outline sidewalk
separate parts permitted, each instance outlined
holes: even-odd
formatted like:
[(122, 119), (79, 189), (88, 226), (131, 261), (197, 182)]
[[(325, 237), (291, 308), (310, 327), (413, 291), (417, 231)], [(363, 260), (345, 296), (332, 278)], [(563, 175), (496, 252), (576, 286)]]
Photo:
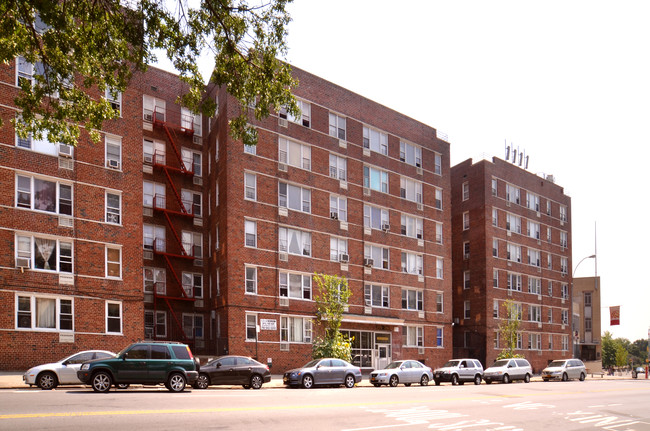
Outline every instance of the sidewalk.
[[(0, 372), (0, 389), (27, 389), (30, 387), (23, 382), (22, 377), (23, 373), (19, 372)], [(633, 380), (631, 373), (621, 374), (616, 372), (614, 376), (595, 374), (589, 374), (587, 377), (588, 380)], [(270, 383), (265, 383), (263, 387), (270, 388), (280, 388), (284, 387), (281, 374), (273, 374)], [(363, 379), (357, 386), (362, 387), (371, 387), (368, 376), (364, 374)], [(242, 388), (239, 386), (213, 386), (216, 388)], [(540, 376), (533, 376), (532, 381), (538, 382), (542, 380)], [(78, 387), (85, 387), (82, 385), (75, 386), (71, 385), (69, 386), (63, 386), (63, 388)], [(639, 375), (638, 380), (645, 380), (645, 376)], [(430, 386), (435, 386), (433, 382), (430, 382)], [(32, 389), (39, 390), (35, 385)], [(448, 383), (443, 384), (448, 386)]]

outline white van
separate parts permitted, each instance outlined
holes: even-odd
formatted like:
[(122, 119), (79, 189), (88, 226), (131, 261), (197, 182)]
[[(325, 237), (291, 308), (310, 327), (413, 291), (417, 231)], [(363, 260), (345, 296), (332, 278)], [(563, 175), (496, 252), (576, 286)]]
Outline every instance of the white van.
[(515, 380), (522, 380), (526, 383), (529, 383), (532, 375), (532, 368), (530, 364), (526, 359), (521, 358), (499, 359), (490, 367), (485, 370), (483, 374), (483, 378), (488, 385), (494, 381), (501, 381), (505, 383), (509, 383)]

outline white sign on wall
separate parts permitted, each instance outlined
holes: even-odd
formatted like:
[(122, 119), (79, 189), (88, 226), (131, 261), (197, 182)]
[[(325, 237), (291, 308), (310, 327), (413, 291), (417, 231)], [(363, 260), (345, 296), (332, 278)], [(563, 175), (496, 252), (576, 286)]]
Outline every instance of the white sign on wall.
[(273, 330), (273, 331), (277, 330), (277, 321), (274, 319), (260, 319), (260, 324), (261, 330)]

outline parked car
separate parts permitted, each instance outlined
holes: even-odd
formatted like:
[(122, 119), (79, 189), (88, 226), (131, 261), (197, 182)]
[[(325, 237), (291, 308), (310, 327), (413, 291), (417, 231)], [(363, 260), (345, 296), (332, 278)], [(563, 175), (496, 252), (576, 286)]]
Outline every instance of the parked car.
[(325, 358), (310, 361), (302, 367), (293, 369), (285, 372), (283, 378), (283, 383), (288, 386), (301, 386), (307, 389), (311, 388), (316, 385), (345, 385), (347, 388), (351, 388), (362, 380), (362, 374), (360, 368), (352, 365), (344, 360), (333, 358)]
[(434, 371), (434, 380), (436, 385), (440, 385), (441, 382), (451, 382), (453, 385), (462, 384), (473, 381), (475, 385), (480, 385), (483, 373), (483, 367), (479, 360), (473, 359), (452, 359), (439, 368)]
[(580, 381), (584, 381), (586, 376), (586, 368), (583, 362), (578, 359), (561, 359), (552, 361), (542, 372), (542, 378), (544, 381), (555, 380), (559, 380), (566, 381), (570, 379), (579, 379)]
[(632, 372), (632, 377), (636, 379), (639, 375), (641, 375), (645, 376), (645, 372), (646, 372), (644, 367), (636, 367)]
[(388, 385), (395, 388), (399, 383), (409, 386), (413, 383), (418, 383), (422, 386), (426, 386), (433, 377), (431, 368), (415, 360), (402, 360), (391, 362), (385, 369), (375, 370), (370, 373), (370, 382), (376, 387), (383, 385)]
[(216, 358), (201, 366), (198, 378), (194, 384), (194, 388), (201, 389), (205, 389), (211, 385), (241, 385), (246, 389), (260, 389), (264, 383), (270, 382), (271, 378), (269, 367), (249, 357), (228, 355)]
[(53, 389), (60, 385), (78, 385), (83, 383), (77, 378), (77, 372), (83, 363), (94, 359), (109, 358), (114, 357), (115, 353), (109, 351), (97, 350), (90, 350), (76, 353), (57, 362), (40, 365), (31, 368), (24, 373), (23, 378), (24, 383), (31, 386), (35, 385), (44, 390), (48, 390)]
[(169, 391), (176, 392), (182, 392), (188, 384), (193, 385), (198, 377), (199, 363), (194, 358), (188, 345), (174, 342), (141, 342), (131, 344), (112, 358), (94, 360), (83, 364), (77, 374), (80, 381), (86, 384), (90, 384), (95, 392), (108, 392), (113, 384), (117, 385), (138, 384), (151, 385), (164, 384)]
[(532, 368), (526, 359), (519, 358), (499, 359), (490, 367), (485, 370), (484, 369), (483, 378), (488, 385), (494, 381), (501, 381), (504, 383), (509, 383), (515, 380), (522, 380), (526, 383), (529, 383), (532, 375)]

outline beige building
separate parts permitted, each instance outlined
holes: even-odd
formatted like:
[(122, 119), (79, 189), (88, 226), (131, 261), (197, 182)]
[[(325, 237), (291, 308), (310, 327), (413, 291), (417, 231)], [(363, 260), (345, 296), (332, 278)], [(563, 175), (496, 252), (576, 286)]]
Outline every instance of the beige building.
[(597, 361), (601, 360), (601, 322), (600, 277), (583, 277), (573, 279), (573, 295), (574, 337), (575, 355), (584, 361)]

